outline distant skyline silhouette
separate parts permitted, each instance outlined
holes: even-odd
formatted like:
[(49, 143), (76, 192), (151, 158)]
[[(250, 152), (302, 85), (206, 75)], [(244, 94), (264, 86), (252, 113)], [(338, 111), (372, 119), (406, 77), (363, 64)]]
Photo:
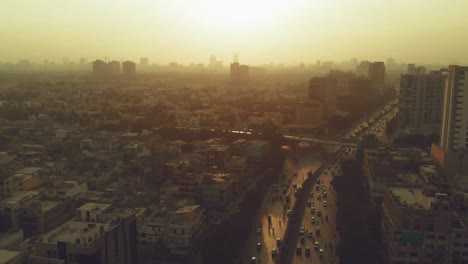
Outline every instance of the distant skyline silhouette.
[(232, 61), (234, 51), (238, 53), (240, 62), (248, 64), (278, 63), (293, 64), (301, 62), (312, 63), (318, 60), (346, 61), (353, 57), (375, 61), (384, 61), (389, 57), (398, 61), (441, 64), (468, 64), (466, 27), (468, 29), (468, 17), (464, 14), (468, 8), (468, 1), (458, 0), (439, 1), (435, 0), (418, 1), (330, 0), (326, 1), (304, 0), (275, 1), (259, 0), (219, 1), (209, 0), (154, 0), (117, 0), (83, 1), (27, 0), (22, 1), (3, 1), (0, 10), (0, 62), (15, 62), (21, 59), (40, 61), (47, 59), (60, 62), (64, 56), (75, 61), (82, 57), (90, 59), (109, 57), (115, 59), (125, 58), (138, 62), (140, 57), (149, 57), (151, 63), (165, 64), (170, 62), (189, 63), (207, 63), (209, 54), (214, 54), (226, 63)]

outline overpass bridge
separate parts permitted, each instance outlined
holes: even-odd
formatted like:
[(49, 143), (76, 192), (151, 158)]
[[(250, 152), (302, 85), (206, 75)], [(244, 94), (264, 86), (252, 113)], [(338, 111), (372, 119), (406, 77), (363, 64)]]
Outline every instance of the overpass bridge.
[(288, 140), (301, 142), (320, 143), (318, 144), (331, 145), (345, 147), (357, 148), (359, 147), (361, 142), (359, 140), (347, 139), (343, 139), (335, 138), (337, 139), (316, 138), (307, 136), (289, 135), (283, 135), (284, 138)]
[[(318, 144), (346, 147), (356, 148), (360, 146), (361, 141), (357, 139), (333, 138), (319, 137), (309, 133), (292, 133), (276, 131), (274, 134), (277, 139), (282, 139), (287, 141), (315, 143)], [(200, 134), (204, 134), (210, 137), (216, 137), (230, 135), (238, 136), (240, 138), (253, 139), (268, 140), (272, 138), (265, 137), (264, 133), (260, 132), (253, 131), (247, 130), (234, 130), (214, 128), (198, 128), (176, 127), (173, 128), (168, 128), (172, 131), (166, 131), (166, 135), (167, 134), (175, 135), (174, 129), (177, 130), (184, 131), (191, 135)]]

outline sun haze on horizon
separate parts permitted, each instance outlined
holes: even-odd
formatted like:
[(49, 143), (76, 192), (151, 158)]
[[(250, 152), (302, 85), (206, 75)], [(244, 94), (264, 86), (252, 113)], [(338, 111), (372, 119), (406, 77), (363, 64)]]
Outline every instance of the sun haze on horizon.
[(214, 53), (220, 60), (231, 61), (233, 52), (238, 52), (243, 63), (257, 64), (273, 62), (291, 64), (301, 62), (311, 63), (318, 59), (327, 60), (344, 60), (354, 56), (363, 59), (382, 60), (391, 57), (402, 60), (424, 63), (468, 63), (468, 53), (464, 52), (468, 44), (468, 18), (463, 12), (468, 9), (468, 1), (458, 0), (439, 1), (435, 0), (418, 1), (350, 0), (240, 0), (236, 1), (220, 0), (137, 0), (133, 1), (119, 0), (76, 0), (64, 1), (44, 0), (40, 1), (26, 0), (22, 1), (4, 0), (0, 12), (0, 61), (15, 61), (21, 59), (28, 59), (40, 61), (44, 59), (59, 60), (64, 57), (74, 58), (85, 57), (91, 58), (136, 59), (141, 56), (150, 57), (152, 62), (161, 63), (176, 61), (181, 63), (206, 62), (209, 55)]

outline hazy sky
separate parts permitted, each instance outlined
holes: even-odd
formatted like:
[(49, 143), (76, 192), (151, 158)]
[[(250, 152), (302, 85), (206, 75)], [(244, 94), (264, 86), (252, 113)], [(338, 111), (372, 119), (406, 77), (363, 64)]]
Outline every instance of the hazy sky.
[(230, 63), (234, 52), (238, 52), (240, 62), (253, 64), (314, 62), (318, 59), (327, 60), (343, 60), (355, 57), (362, 59), (381, 60), (392, 57), (399, 61), (426, 63), (449, 63), (468, 64), (468, 0), (255, 0), (35, 0), (0, 0), (0, 61), (15, 61), (19, 59), (38, 61), (45, 59), (60, 61), (64, 56), (74, 60), (84, 56), (90, 60), (107, 56), (113, 59), (137, 59), (143, 56), (149, 57), (152, 63), (164, 63), (175, 61), (183, 63), (198, 62), (207, 63), (210, 54), (215, 54), (220, 59)]

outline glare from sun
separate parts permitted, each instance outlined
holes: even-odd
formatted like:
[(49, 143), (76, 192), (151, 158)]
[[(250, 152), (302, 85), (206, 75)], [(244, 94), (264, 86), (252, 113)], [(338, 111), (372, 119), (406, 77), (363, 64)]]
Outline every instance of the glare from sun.
[(280, 19), (282, 14), (287, 8), (290, 1), (276, 0), (239, 0), (235, 1), (227, 0), (199, 0), (197, 1), (193, 1), (191, 5), (187, 6), (189, 14), (198, 22), (211, 27), (230, 28), (234, 29), (239, 28), (245, 29), (245, 28), (262, 26), (270, 24), (276, 19)]

